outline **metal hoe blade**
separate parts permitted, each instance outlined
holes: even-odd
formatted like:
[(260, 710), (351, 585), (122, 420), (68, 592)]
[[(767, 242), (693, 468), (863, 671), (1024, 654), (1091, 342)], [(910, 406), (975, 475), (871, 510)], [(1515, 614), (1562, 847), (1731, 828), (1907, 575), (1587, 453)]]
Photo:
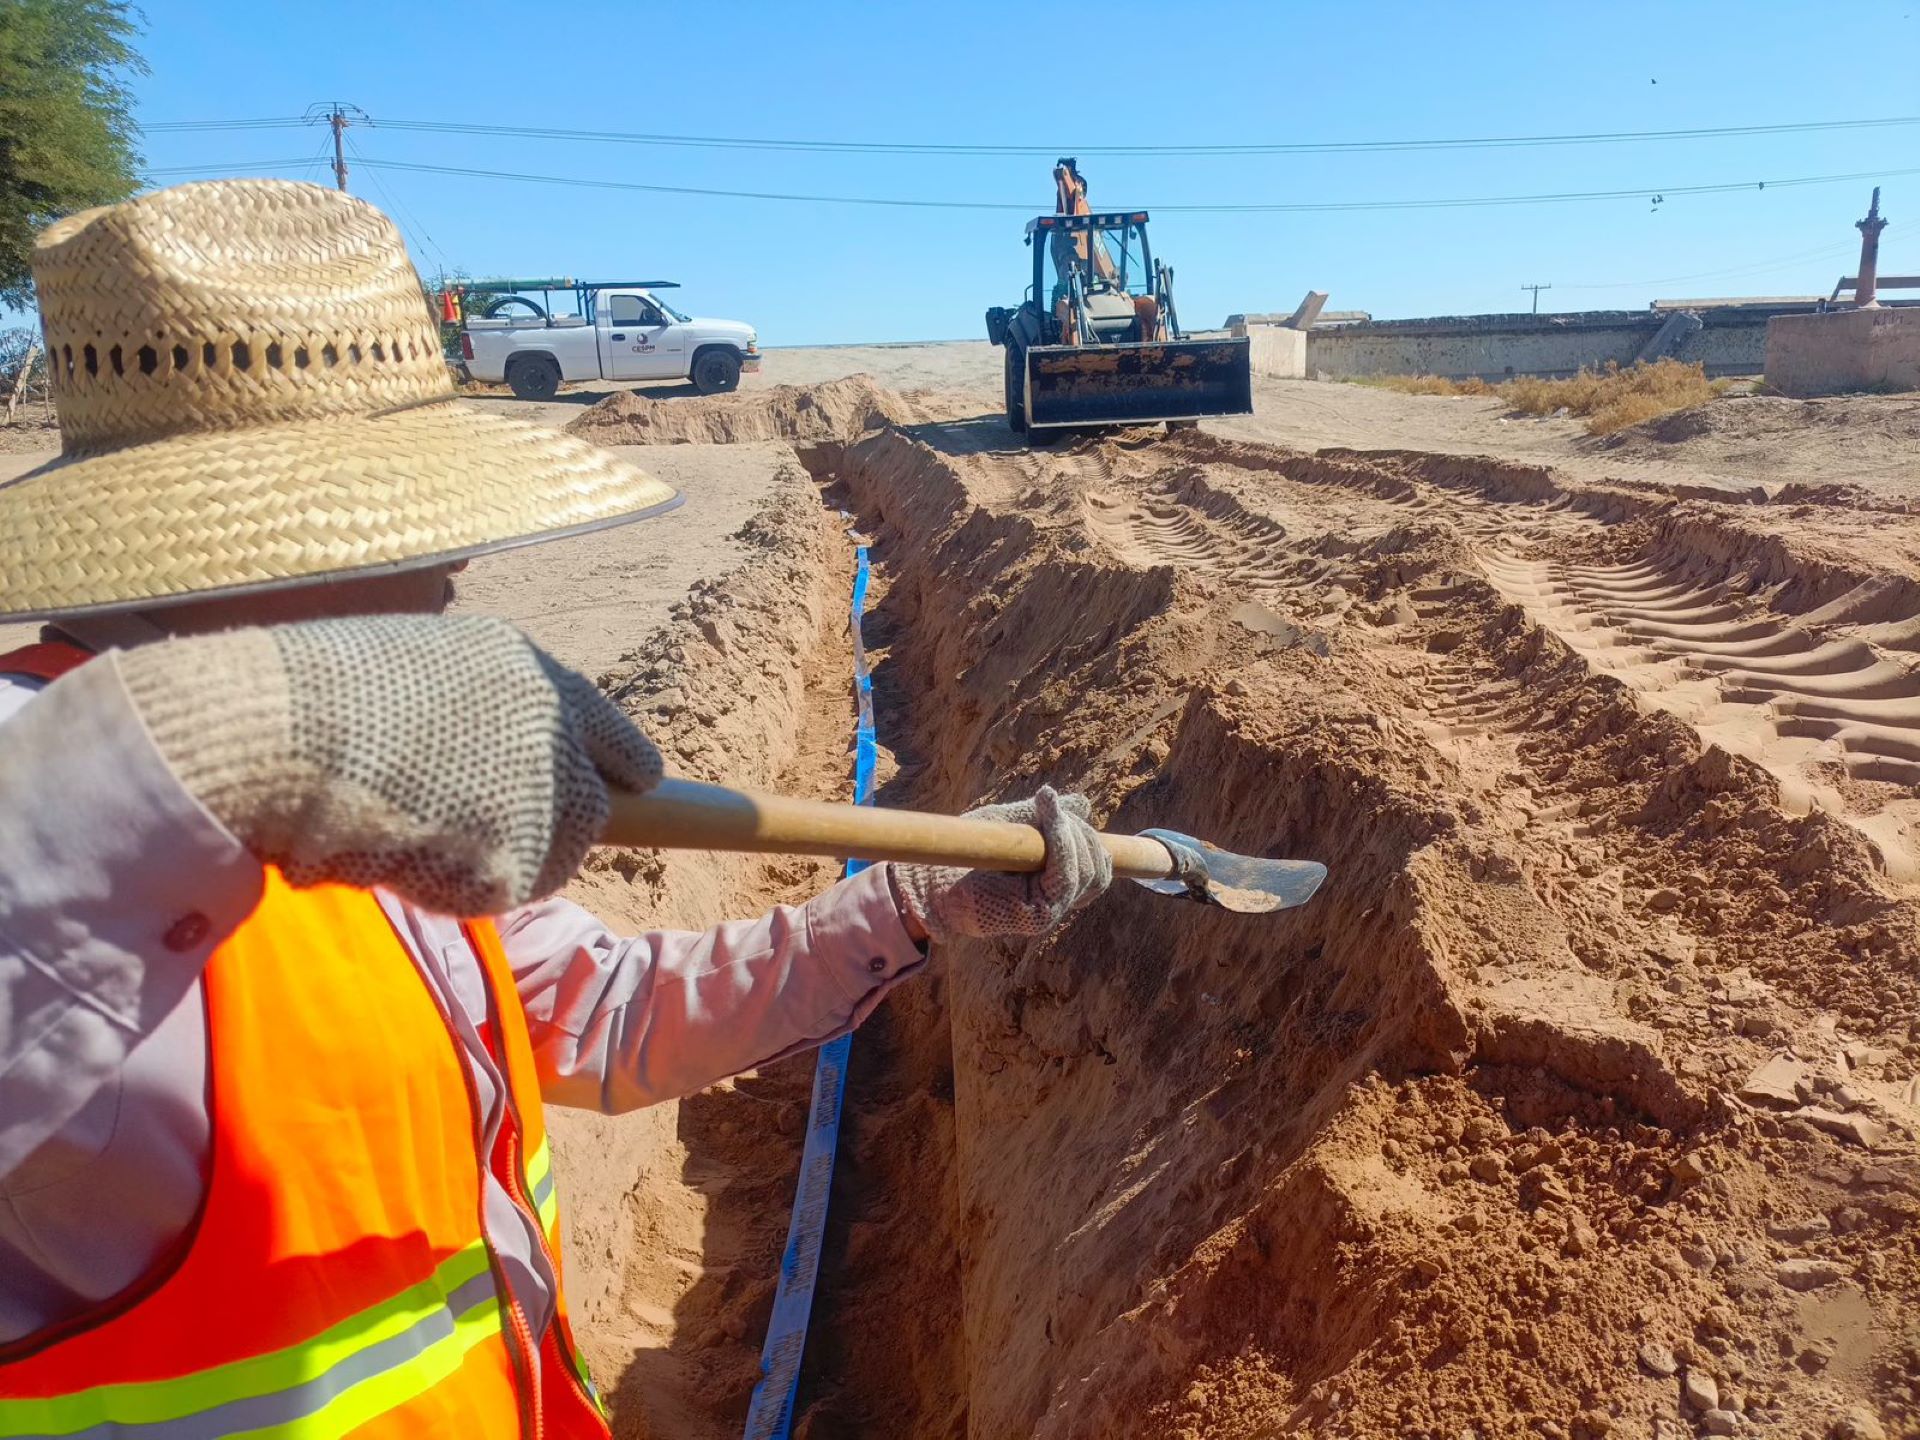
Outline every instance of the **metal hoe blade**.
[(1179, 878), (1141, 879), (1135, 882), (1159, 894), (1179, 895), (1240, 913), (1269, 913), (1301, 905), (1311, 899), (1327, 876), (1327, 868), (1318, 862), (1250, 857), (1227, 852), (1188, 835), (1164, 829), (1150, 829), (1140, 833), (1159, 841), (1173, 854), (1180, 871)]

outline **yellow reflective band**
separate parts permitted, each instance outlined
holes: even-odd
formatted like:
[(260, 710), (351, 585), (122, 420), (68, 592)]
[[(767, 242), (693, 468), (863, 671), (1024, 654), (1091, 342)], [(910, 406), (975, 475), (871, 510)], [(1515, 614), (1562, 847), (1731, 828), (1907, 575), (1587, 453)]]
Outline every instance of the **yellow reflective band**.
[(552, 1168), (550, 1143), (544, 1136), (539, 1146), (527, 1157), (525, 1175), (526, 1185), (530, 1194), (536, 1191), (541, 1183), (548, 1177)]
[(532, 1201), (543, 1228), (552, 1240), (558, 1210), (557, 1187), (553, 1174), (551, 1151), (548, 1141), (544, 1136), (541, 1144), (527, 1160), (525, 1178), (527, 1194)]
[(563, 1339), (560, 1348), (589, 1400), (602, 1419), (611, 1420), (611, 1414), (605, 1401), (594, 1382), (584, 1359), (574, 1344)]
[[(544, 1136), (541, 1145), (526, 1159), (526, 1188), (551, 1245), (558, 1251), (558, 1239), (556, 1225), (558, 1207), (557, 1188), (553, 1175), (551, 1149)], [(575, 1345), (562, 1338), (560, 1348), (589, 1399), (603, 1419), (611, 1418), (606, 1404), (593, 1380), (583, 1357)], [(543, 1185), (546, 1189), (545, 1195), (540, 1194)]]
[(231, 1440), (338, 1440), (376, 1417), (415, 1399), (459, 1369), (469, 1352), (503, 1330), (503, 1312), (496, 1298), (490, 1296), (456, 1319), (454, 1332), (435, 1342), (408, 1363), (360, 1383), (340, 1394), (314, 1414), (284, 1423), (235, 1434)]
[[(308, 1341), (170, 1380), (104, 1385), (56, 1398), (0, 1399), (0, 1436), (33, 1435), (68, 1436), (102, 1425), (150, 1425), (179, 1420), (234, 1402), (293, 1390), (322, 1378), (357, 1355), (444, 1314), (452, 1292), (488, 1273), (490, 1261), (485, 1241), (478, 1241), (445, 1259), (427, 1280), (334, 1325)], [(307, 1425), (370, 1387), (383, 1391), (412, 1382), (405, 1378), (452, 1342), (459, 1347), (445, 1374), (485, 1335), (501, 1329), (498, 1297), (490, 1295), (456, 1318), (454, 1330), (394, 1369), (373, 1376), (338, 1395), (316, 1415), (290, 1424)], [(342, 1433), (334, 1429), (294, 1430), (282, 1425), (259, 1433), (319, 1435)], [(409, 1394), (423, 1391), (437, 1376), (419, 1383)]]

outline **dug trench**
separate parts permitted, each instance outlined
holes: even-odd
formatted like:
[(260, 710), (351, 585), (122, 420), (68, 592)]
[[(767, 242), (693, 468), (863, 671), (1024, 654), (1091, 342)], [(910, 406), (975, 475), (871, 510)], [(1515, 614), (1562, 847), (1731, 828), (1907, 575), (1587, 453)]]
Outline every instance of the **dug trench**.
[[(829, 506), (790, 510), (775, 558), (719, 584), (609, 686), (700, 772), (833, 794), (845, 770), (844, 547), (834, 508), (871, 536), (881, 581), (868, 621), (887, 802), (953, 810), (1049, 784), (1084, 790), (1109, 829), (1172, 825), (1240, 851), (1321, 859), (1332, 876), (1311, 906), (1279, 916), (1239, 916), (1121, 886), (1043, 943), (955, 943), (860, 1030), (795, 1433), (804, 1436), (1544, 1436), (1905, 1433), (1920, 1412), (1915, 895), (1905, 857), (1914, 779), (1901, 769), (1911, 587), (1869, 550), (1806, 534), (1796, 510), (1574, 484), (1539, 469), (1406, 453), (1298, 453), (1210, 436), (1128, 434), (1029, 453), (990, 420), (912, 421), (865, 404), (841, 435), (790, 433)], [(631, 1227), (591, 1344), (626, 1434), (738, 1434), (791, 1193), (808, 1069), (793, 1060), (679, 1106), (677, 1152), (602, 1222)], [(599, 878), (684, 914), (799, 894), (825, 880), (819, 869), (629, 854)], [(751, 665), (787, 703), (703, 721), (702, 694), (738, 695)], [(748, 634), (738, 615), (786, 615)]]

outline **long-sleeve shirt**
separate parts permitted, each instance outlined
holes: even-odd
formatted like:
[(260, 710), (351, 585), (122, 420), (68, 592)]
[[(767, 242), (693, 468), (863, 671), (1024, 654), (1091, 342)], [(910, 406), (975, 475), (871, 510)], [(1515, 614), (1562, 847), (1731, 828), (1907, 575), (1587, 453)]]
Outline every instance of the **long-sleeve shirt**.
[[(186, 1232), (201, 1202), (210, 1132), (201, 972), (215, 949), (254, 909), (264, 880), (260, 864), (178, 782), (129, 705), (70, 706), (57, 725), (23, 723), (37, 684), (0, 676), (0, 1342), (27, 1336), (111, 1298), (142, 1277)], [(526, 1014), (545, 1097), (559, 1104), (615, 1112), (665, 1100), (846, 1032), (869, 1014), (889, 988), (924, 965), (925, 951), (906, 934), (883, 869), (873, 868), (805, 903), (703, 931), (616, 936), (578, 906), (557, 897), (518, 909), (497, 922)], [(449, 1004), (483, 1103), (505, 1086), (477, 1032), (485, 1011), (479, 967), (464, 945), (441, 943), (451, 923), (382, 893), (383, 906), (412, 936), (425, 981)], [(528, 1272), (513, 1282), (536, 1298), (552, 1286), (549, 1276)]]

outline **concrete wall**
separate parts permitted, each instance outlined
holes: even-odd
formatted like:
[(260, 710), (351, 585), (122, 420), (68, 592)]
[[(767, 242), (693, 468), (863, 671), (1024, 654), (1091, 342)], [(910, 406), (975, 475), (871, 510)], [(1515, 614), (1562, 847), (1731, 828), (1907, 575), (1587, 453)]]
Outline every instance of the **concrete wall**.
[(1307, 375), (1306, 363), (1308, 332), (1274, 325), (1253, 324), (1234, 327), (1232, 334), (1245, 335), (1250, 339), (1250, 362), (1253, 374), (1273, 378), (1298, 379)]
[[(1318, 328), (1307, 334), (1306, 372), (1330, 380), (1391, 374), (1425, 374), (1457, 379), (1477, 377), (1494, 383), (1518, 375), (1566, 376), (1613, 361), (1628, 366), (1668, 320), (1665, 313), (1650, 310), (1471, 316), (1373, 322)], [(1767, 321), (1781, 311), (1773, 307), (1701, 310), (1702, 328), (1682, 337), (1671, 355), (1684, 362), (1700, 362), (1712, 376), (1760, 374), (1765, 365)]]
[(1846, 392), (1920, 389), (1920, 308), (1875, 308), (1822, 314), (1777, 316), (1767, 327), (1765, 375), (1768, 385), (1792, 396), (1811, 396)]

